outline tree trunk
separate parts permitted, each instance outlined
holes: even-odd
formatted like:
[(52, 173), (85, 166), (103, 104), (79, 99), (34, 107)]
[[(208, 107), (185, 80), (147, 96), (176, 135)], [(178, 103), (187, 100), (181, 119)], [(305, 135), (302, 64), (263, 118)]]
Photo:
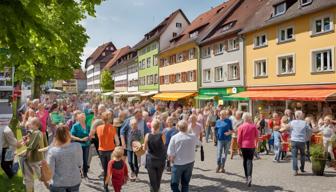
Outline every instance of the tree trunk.
[(32, 82), (32, 99), (39, 99), (41, 94), (41, 82), (38, 80), (39, 79), (35, 77)]

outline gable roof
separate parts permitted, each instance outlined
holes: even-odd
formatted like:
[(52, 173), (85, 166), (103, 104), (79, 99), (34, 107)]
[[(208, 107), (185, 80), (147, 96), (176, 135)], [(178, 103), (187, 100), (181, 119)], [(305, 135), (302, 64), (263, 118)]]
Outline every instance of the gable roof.
[(190, 22), (184, 13), (180, 8), (172, 13), (167, 17), (159, 24), (154, 28), (143, 36), (145, 37), (132, 48), (137, 49), (139, 49), (150, 43), (155, 40), (159, 38), (169, 25), (179, 13), (182, 14), (182, 15), (188, 23), (189, 25), (190, 23)]
[[(166, 51), (186, 43), (194, 41), (197, 42), (198, 39), (200, 39), (210, 32), (209, 30), (213, 28), (221, 18), (229, 12), (240, 0), (229, 0), (213, 8), (212, 8), (208, 11), (203, 13), (193, 20), (191, 24), (187, 27), (185, 29), (181, 34), (171, 40), (171, 43), (169, 47), (162, 51)], [(190, 34), (196, 31), (198, 31), (198, 37), (196, 38), (192, 38), (191, 39)]]
[(129, 46), (125, 46), (127, 47), (124, 47), (115, 51), (112, 55), (113, 55), (113, 58), (109, 60), (107, 64), (105, 65), (103, 69), (108, 70), (114, 65), (117, 63), (118, 59), (122, 57), (125, 53), (129, 52), (130, 49), (131, 51), (131, 47)]
[[(217, 40), (221, 39), (225, 37), (230, 36), (233, 34), (237, 34), (239, 32), (243, 29), (245, 25), (247, 25), (250, 19), (254, 14), (266, 1), (262, 1), (260, 0), (256, 1), (246, 0), (242, 0), (237, 5), (235, 10), (234, 10), (224, 18), (223, 19), (206, 37), (200, 40), (200, 44), (204, 45), (202, 44), (210, 43)], [(228, 28), (227, 30), (223, 30), (226, 25)]]
[[(305, 6), (301, 6), (300, 0), (258, 0), (260, 1), (264, 1), (263, 5), (256, 11), (254, 15), (248, 23), (241, 33), (246, 33), (262, 28), (279, 23), (304, 15), (319, 11), (336, 5), (336, 0), (313, 0), (312, 3)], [(281, 15), (273, 17), (272, 16), (274, 10), (274, 6), (282, 2), (286, 2), (291, 6), (287, 7), (287, 8), (285, 13)]]
[(77, 79), (82, 80), (86, 79), (86, 76), (82, 69), (75, 69), (74, 72), (74, 79)]
[[(85, 68), (89, 67), (87, 65), (87, 64), (89, 60), (93, 61), (90, 63), (96, 63), (101, 61), (106, 57), (108, 57), (112, 54), (107, 54), (104, 56), (102, 56), (102, 54), (107, 47), (111, 46), (113, 49), (114, 50), (116, 50), (116, 48), (112, 42), (109, 42), (105, 43), (97, 47), (95, 51), (86, 59)], [(114, 51), (110, 51), (112, 52)]]

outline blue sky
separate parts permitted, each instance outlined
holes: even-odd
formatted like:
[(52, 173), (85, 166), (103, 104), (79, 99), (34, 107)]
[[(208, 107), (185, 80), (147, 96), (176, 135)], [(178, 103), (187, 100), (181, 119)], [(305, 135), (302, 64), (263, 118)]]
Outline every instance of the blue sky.
[(83, 57), (83, 61), (101, 44), (111, 40), (118, 49), (127, 45), (132, 46), (142, 39), (143, 35), (153, 28), (172, 12), (180, 8), (186, 15), (190, 21), (191, 21), (201, 13), (206, 11), (215, 6), (225, 1), (226, 0), (107, 0), (100, 5), (96, 7), (96, 18), (89, 17), (82, 22), (85, 27), (90, 38), (84, 50)]

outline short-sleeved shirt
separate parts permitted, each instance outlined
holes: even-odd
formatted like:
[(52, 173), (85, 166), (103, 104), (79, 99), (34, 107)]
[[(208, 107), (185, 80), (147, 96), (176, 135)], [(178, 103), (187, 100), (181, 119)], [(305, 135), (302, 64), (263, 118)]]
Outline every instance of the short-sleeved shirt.
[(114, 150), (115, 146), (115, 142), (114, 139), (117, 133), (116, 128), (112, 126), (114, 125), (109, 124), (105, 125), (106, 124), (98, 126), (96, 130), (99, 141), (99, 149), (97, 150), (104, 151), (110, 151)]
[[(90, 132), (90, 128), (88, 125), (85, 130), (78, 121), (77, 123), (75, 123), (71, 129), (71, 135), (72, 135), (79, 138), (84, 138), (89, 136)], [(89, 140), (85, 142), (78, 142), (83, 146), (88, 146), (90, 145), (90, 141)]]
[(198, 123), (197, 122), (193, 128), (191, 124), (190, 123), (188, 127), (189, 133), (195, 134), (197, 138), (199, 138), (202, 131), (202, 125)]
[(305, 121), (301, 120), (294, 120), (289, 123), (291, 130), (291, 141), (300, 142), (306, 142), (306, 140), (308, 132), (308, 125)]
[(226, 119), (222, 120), (220, 119), (216, 121), (216, 125), (215, 127), (217, 131), (217, 136), (218, 140), (223, 141), (231, 141), (231, 135), (225, 135), (225, 133), (226, 133), (233, 130), (232, 123), (233, 122), (229, 119)]

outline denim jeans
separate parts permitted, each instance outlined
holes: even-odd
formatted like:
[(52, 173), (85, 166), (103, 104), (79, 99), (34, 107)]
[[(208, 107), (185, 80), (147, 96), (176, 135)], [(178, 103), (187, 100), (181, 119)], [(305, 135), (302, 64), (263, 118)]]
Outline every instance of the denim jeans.
[(208, 126), (205, 131), (205, 135), (206, 143), (210, 142), (209, 141), (209, 138), (212, 133), (212, 131), (210, 126)]
[(138, 159), (135, 153), (132, 151), (127, 150), (127, 152), (128, 162), (132, 172), (135, 173), (136, 177), (138, 175), (139, 169), (138, 163)]
[(217, 165), (219, 166), (223, 166), (224, 168), (225, 164), (230, 147), (231, 143), (230, 139), (229, 141), (223, 140), (218, 140), (217, 143)]
[(281, 143), (274, 143), (274, 154), (275, 152), (274, 160), (279, 161), (280, 161), (281, 151)]
[(80, 183), (79, 185), (78, 183), (78, 185), (70, 187), (57, 187), (50, 185), (50, 192), (79, 192)]
[(298, 152), (300, 152), (300, 159), (301, 165), (300, 170), (304, 170), (305, 162), (305, 142), (299, 142), (293, 141), (291, 142), (292, 150), (292, 160), (293, 160), (292, 164), (292, 168), (294, 171), (298, 171), (298, 165), (297, 160)]
[(88, 165), (89, 167), (88, 162), (89, 152), (90, 146), (82, 146), (83, 156), (83, 172), (84, 176), (87, 176), (88, 170)]
[(253, 156), (255, 152), (255, 149), (253, 148), (241, 148), (241, 150), (243, 157), (243, 164), (245, 176), (247, 179), (250, 176), (252, 176), (253, 164)]
[[(173, 165), (172, 169), (171, 182), (171, 188), (173, 192), (187, 192), (189, 191), (189, 183), (191, 178), (194, 165), (194, 162), (191, 163), (183, 165)], [(179, 189), (179, 184), (181, 181), (181, 191)]]

